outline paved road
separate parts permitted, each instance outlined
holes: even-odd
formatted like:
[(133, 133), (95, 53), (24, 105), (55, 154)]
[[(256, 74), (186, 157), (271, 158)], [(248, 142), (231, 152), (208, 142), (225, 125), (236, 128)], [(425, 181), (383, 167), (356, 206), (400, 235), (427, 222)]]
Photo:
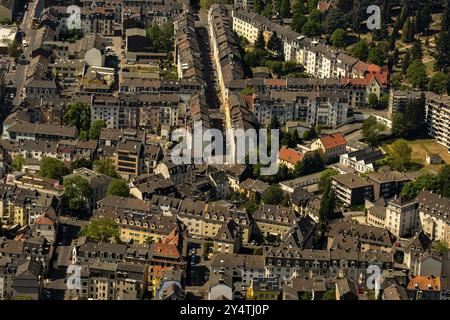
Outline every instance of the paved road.
[[(29, 3), (28, 11), (25, 12), (20, 29), (25, 35), (25, 38), (28, 44), (28, 47), (24, 48), (23, 54), (27, 60), (29, 60), (35, 40), (36, 30), (32, 29), (32, 20), (35, 15), (38, 1), (36, 0)], [(13, 81), (16, 88), (16, 96), (13, 101), (13, 104), (18, 105), (25, 99), (21, 96), (22, 90), (25, 84), (25, 75), (27, 66), (22, 64), (17, 64), (17, 68), (13, 76)]]
[(59, 225), (58, 236), (56, 244), (56, 250), (58, 257), (54, 263), (53, 268), (49, 276), (50, 279), (46, 279), (44, 282), (43, 299), (48, 300), (63, 300), (65, 295), (66, 288), (67, 288), (65, 280), (66, 276), (66, 267), (70, 264), (71, 246), (72, 241), (78, 236), (79, 232), (84, 226), (88, 224), (88, 221), (76, 219), (68, 216), (59, 216)]

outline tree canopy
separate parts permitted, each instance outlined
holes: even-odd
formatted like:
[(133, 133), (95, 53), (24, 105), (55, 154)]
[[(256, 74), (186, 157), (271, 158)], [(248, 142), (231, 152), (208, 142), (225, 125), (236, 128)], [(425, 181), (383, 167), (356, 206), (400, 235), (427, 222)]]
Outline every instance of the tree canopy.
[(412, 150), (407, 141), (403, 139), (398, 139), (391, 145), (389, 154), (391, 158), (391, 167), (396, 170), (401, 170), (401, 171), (406, 169), (406, 165), (410, 163), (411, 159)]
[(263, 195), (262, 200), (265, 204), (273, 204), (271, 205), (279, 204), (282, 202), (283, 198), (283, 193), (281, 189), (278, 185), (270, 185), (265, 194)]
[(106, 128), (107, 126), (106, 122), (104, 120), (98, 119), (93, 122), (92, 125), (89, 130), (89, 139), (92, 140), (98, 140), (100, 136), (101, 130), (102, 128)]
[(120, 236), (120, 228), (117, 222), (110, 218), (100, 218), (98, 219), (91, 220), (91, 222), (81, 230), (80, 236), (93, 238), (95, 241), (102, 242), (106, 242), (112, 239), (118, 240)]
[(364, 120), (362, 127), (362, 133), (366, 142), (371, 146), (378, 146), (379, 142), (379, 137), (381, 133), (385, 130), (385, 125), (378, 123), (378, 122), (374, 116), (371, 116)]
[(119, 178), (119, 175), (116, 170), (116, 167), (112, 159), (108, 158), (104, 158), (94, 161), (94, 170), (98, 172), (109, 176), (115, 178)]
[(41, 162), (40, 167), (40, 171), (39, 169), (38, 175), (44, 178), (54, 179), (57, 180), (62, 181), (63, 176), (69, 174), (69, 170), (64, 164), (62, 161), (49, 157), (44, 157)]
[(107, 193), (108, 195), (112, 195), (124, 197), (128, 197), (129, 195), (129, 189), (128, 185), (126, 181), (121, 179), (114, 179), (109, 183)]
[(79, 211), (84, 209), (88, 207), (89, 203), (89, 198), (92, 193), (92, 190), (89, 185), (88, 181), (80, 176), (75, 176), (64, 179), (64, 195), (66, 202), (71, 210)]

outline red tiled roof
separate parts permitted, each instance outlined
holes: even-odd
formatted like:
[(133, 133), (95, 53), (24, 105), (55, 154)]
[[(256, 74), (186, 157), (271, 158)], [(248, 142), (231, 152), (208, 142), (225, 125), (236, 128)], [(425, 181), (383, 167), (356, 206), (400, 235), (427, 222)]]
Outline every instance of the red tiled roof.
[(438, 277), (432, 278), (434, 277), (420, 276), (414, 276), (414, 278), (411, 278), (408, 284), (407, 289), (410, 290), (414, 290), (433, 291), (440, 291), (441, 287), (440, 278)]
[(269, 79), (265, 79), (265, 81), (266, 85), (282, 87), (287, 85), (287, 80), (285, 79), (275, 79), (271, 78)]
[(51, 219), (46, 216), (41, 216), (37, 218), (36, 217), (35, 224), (38, 225), (53, 225), (53, 221)]
[(342, 146), (347, 144), (347, 142), (342, 133), (338, 133), (334, 134), (321, 137), (320, 139), (325, 149), (330, 149)]
[(180, 254), (176, 246), (171, 244), (163, 243), (153, 243), (152, 245), (152, 249), (153, 255), (161, 256), (165, 257), (178, 258), (180, 257)]
[(295, 150), (283, 146), (280, 150), (279, 153), (278, 158), (283, 161), (290, 163), (294, 165), (303, 159), (304, 155), (300, 153)]

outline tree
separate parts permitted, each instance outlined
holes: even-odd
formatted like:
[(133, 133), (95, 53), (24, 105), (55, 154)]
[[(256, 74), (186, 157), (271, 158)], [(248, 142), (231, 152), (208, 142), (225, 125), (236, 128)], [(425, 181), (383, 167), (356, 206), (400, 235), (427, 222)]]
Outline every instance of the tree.
[(404, 115), (406, 130), (407, 128), (407, 137), (414, 138), (422, 134), (426, 131), (425, 124), (425, 109), (426, 99), (423, 93), (420, 96), (419, 100), (415, 101), (411, 101), (407, 104)]
[(244, 96), (254, 95), (252, 94), (256, 93), (256, 88), (252, 86), (245, 86), (247, 87), (243, 87), (245, 88), (241, 90), (240, 94)]
[(300, 176), (310, 174), (316, 172), (322, 171), (323, 170), (325, 166), (323, 157), (320, 151), (315, 151), (313, 152), (308, 153), (303, 157), (302, 161), (297, 162), (294, 169), (297, 175)]
[(310, 12), (310, 13), (307, 21), (302, 28), (302, 33), (307, 36), (311, 37), (320, 36), (321, 32), (322, 32), (321, 27), (321, 13), (319, 10), (315, 9)]
[(444, 13), (443, 12), (441, 23), (441, 28), (438, 35), (436, 43), (436, 47), (434, 51), (434, 58), (436, 59), (435, 68), (438, 72), (439, 71), (447, 72), (450, 65), (450, 2), (446, 1)]
[(113, 195), (123, 197), (129, 197), (129, 189), (128, 185), (126, 181), (121, 179), (114, 179), (109, 183), (108, 187), (107, 194), (111, 196)]
[(282, 0), (281, 3), (280, 12), (280, 16), (283, 18), (287, 18), (291, 17), (291, 5), (290, 0)]
[(439, 172), (438, 176), (439, 182), (439, 193), (440, 193), (445, 197), (450, 197), (450, 165), (444, 165)]
[(405, 43), (411, 43), (414, 39), (414, 27), (412, 23), (410, 18), (409, 17), (406, 21), (402, 30), (402, 41)]
[(280, 123), (276, 115), (273, 115), (270, 122), (269, 127), (271, 129), (279, 129), (280, 127)]
[(81, 168), (86, 168), (92, 170), (93, 165), (91, 160), (87, 158), (81, 158), (74, 161), (70, 164), (70, 171), (72, 171)]
[(100, 136), (101, 130), (102, 128), (106, 128), (107, 126), (106, 122), (104, 120), (98, 119), (93, 122), (91, 127), (89, 130), (89, 139), (92, 140), (98, 140)]
[(95, 161), (94, 162), (94, 170), (98, 172), (109, 176), (114, 178), (118, 178), (119, 176), (116, 170), (116, 168), (114, 164), (112, 159), (108, 158), (103, 158)]
[(428, 84), (428, 90), (433, 92), (437, 94), (443, 94), (447, 92), (447, 88), (449, 83), (449, 76), (442, 72), (436, 72), (431, 78)]
[(378, 65), (384, 65), (384, 63), (387, 57), (386, 47), (380, 44), (374, 47), (373, 47), (369, 50), (368, 61), (369, 62)]
[(405, 118), (403, 113), (399, 112), (395, 112), (392, 118), (392, 133), (395, 137), (400, 138), (406, 138), (408, 133), (408, 131), (407, 127), (405, 123)]
[(265, 48), (265, 41), (264, 37), (263, 32), (262, 30), (259, 30), (257, 37), (257, 38), (254, 44), (254, 48), (260, 49), (264, 50)]
[(402, 70), (402, 74), (406, 74), (411, 62), (411, 56), (410, 51), (407, 51), (404, 56), (403, 60), (402, 61), (402, 67), (401, 65)]
[(19, 43), (15, 40), (8, 45), (8, 53), (9, 57), (11, 57), (15, 59), (19, 58), (19, 57), (21, 53), (19, 47), (20, 49), (20, 47)]
[(262, 15), (266, 17), (270, 17), (272, 15), (273, 11), (273, 7), (272, 2), (268, 1), (265, 5), (264, 10), (263, 9)]
[(377, 122), (376, 118), (373, 116), (371, 116), (364, 120), (362, 127), (362, 133), (366, 142), (371, 146), (377, 146), (379, 143), (378, 138), (379, 140), (379, 135), (385, 130), (385, 126), (382, 124)]
[(70, 104), (68, 109), (64, 116), (64, 119), (68, 125), (73, 126), (80, 130), (88, 131), (90, 127), (90, 112), (91, 110), (89, 104), (79, 102), (75, 102)]
[(368, 103), (370, 107), (375, 108), (378, 104), (378, 96), (374, 93), (370, 93), (368, 97)]
[(274, 205), (276, 204), (280, 204), (283, 199), (283, 193), (281, 189), (278, 185), (270, 185), (267, 190), (265, 194), (263, 195), (262, 200), (264, 204), (270, 204)]
[[(150, 49), (154, 52), (165, 52), (169, 51), (173, 49), (173, 43), (174, 27), (172, 22), (168, 22), (161, 26), (161, 27), (156, 24), (149, 27), (146, 31), (148, 40), (150, 44)], [(204, 4), (207, 5), (209, 4)]]
[(322, 299), (323, 300), (336, 300), (336, 293), (334, 289), (330, 289), (328, 290), (323, 294)]
[(367, 61), (369, 53), (369, 47), (367, 43), (363, 40), (360, 40), (359, 42), (354, 45), (352, 52), (354, 57), (358, 59), (363, 61)]
[(348, 36), (345, 30), (343, 29), (336, 29), (331, 36), (331, 41), (334, 47), (342, 48), (346, 46), (348, 42)]
[(418, 89), (425, 90), (426, 87), (428, 82), (428, 79), (426, 71), (426, 67), (421, 60), (414, 60), (410, 65), (408, 68), (407, 73), (407, 77), (409, 81), (413, 86), (413, 87)]
[(336, 200), (335, 194), (333, 189), (332, 189), (330, 184), (327, 184), (323, 192), (320, 204), (319, 213), (319, 218), (321, 231), (323, 232), (325, 227), (329, 222), (330, 221), (335, 218)]
[(264, 8), (264, 1), (262, 0), (255, 0), (254, 3), (253, 8), (256, 13), (261, 14)]
[(120, 235), (120, 228), (117, 222), (110, 218), (100, 218), (93, 220), (86, 226), (81, 230), (80, 236), (93, 238), (96, 242), (105, 242), (111, 239), (119, 239)]
[(312, 293), (308, 292), (305, 292), (299, 296), (299, 300), (312, 300), (313, 296), (312, 297)]
[(430, 5), (426, 4), (423, 8), (419, 7), (416, 14), (415, 23), (415, 30), (417, 33), (421, 33), (425, 34), (428, 33), (429, 26), (432, 21), (431, 11), (429, 6)]
[(414, 181), (411, 181), (405, 184), (401, 191), (401, 195), (409, 199), (415, 198), (421, 191), (426, 190), (433, 192), (439, 192), (439, 177), (433, 174), (424, 174), (420, 176)]
[(434, 52), (434, 57), (436, 60), (435, 66), (435, 70), (440, 71), (447, 72), (450, 65), (450, 33), (448, 32), (441, 31), (437, 38), (435, 51)]
[(391, 167), (396, 170), (401, 170), (401, 171), (405, 170), (406, 166), (411, 160), (412, 149), (411, 148), (406, 140), (402, 139), (398, 139), (391, 145), (390, 150), (391, 163)]
[(13, 159), (11, 165), (12, 169), (16, 171), (21, 171), (23, 166), (25, 163), (25, 159), (22, 154), (17, 154)]
[(318, 1), (320, 0), (307, 0), (307, 8), (309, 13), (310, 13), (317, 9)]
[(323, 193), (327, 186), (330, 184), (331, 178), (332, 177), (338, 174), (338, 171), (337, 171), (333, 169), (329, 168), (323, 171), (322, 171), (319, 178), (318, 189), (320, 193)]
[(78, 136), (78, 140), (81, 141), (88, 141), (89, 139), (89, 131), (85, 130), (81, 130)]
[(411, 61), (418, 60), (422, 60), (423, 56), (423, 52), (422, 47), (420, 40), (416, 40), (418, 41), (414, 41), (413, 45), (409, 51), (410, 53), (410, 57)]
[(382, 45), (377, 45), (369, 50), (369, 55), (368, 59), (367, 59), (369, 63), (372, 63), (380, 66), (384, 64), (386, 60), (387, 56), (386, 48)]
[(52, 158), (48, 157), (44, 157), (46, 158), (43, 158), (40, 165), (40, 169), (38, 173), (38, 175), (44, 178), (54, 179), (57, 180), (62, 181), (62, 177), (68, 174), (69, 174), (69, 170), (64, 164), (62, 161)]
[(335, 30), (341, 29), (345, 29), (347, 25), (347, 21), (345, 19), (345, 14), (340, 9), (336, 8), (337, 9), (330, 9), (326, 12), (322, 25), (324, 32), (328, 34), (332, 34)]
[(306, 24), (307, 20), (306, 16), (303, 14), (299, 13), (295, 13), (293, 17), (291, 28), (296, 32), (300, 33), (301, 32), (304, 25)]
[(439, 241), (437, 241), (433, 243), (433, 249), (437, 251), (438, 252), (443, 255), (443, 254), (447, 253), (449, 249), (445, 242)]
[(80, 211), (88, 207), (89, 202), (89, 198), (92, 193), (92, 191), (88, 182), (88, 181), (80, 176), (75, 176), (64, 179), (64, 196), (65, 200), (68, 205), (69, 209), (76, 211)]
[(277, 54), (279, 54), (282, 50), (282, 45), (280, 40), (278, 36), (276, 31), (274, 31), (269, 39), (267, 46), (268, 49)]

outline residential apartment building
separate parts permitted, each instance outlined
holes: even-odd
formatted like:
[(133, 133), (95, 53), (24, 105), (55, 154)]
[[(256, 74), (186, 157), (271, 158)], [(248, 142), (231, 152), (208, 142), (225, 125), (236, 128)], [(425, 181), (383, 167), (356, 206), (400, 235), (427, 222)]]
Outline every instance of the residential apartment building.
[(332, 159), (338, 157), (346, 152), (347, 141), (341, 132), (329, 135), (325, 135), (312, 142), (310, 147), (311, 151), (321, 150), (326, 160)]
[(127, 179), (132, 176), (138, 176), (141, 174), (143, 165), (143, 151), (144, 149), (142, 143), (138, 141), (128, 140), (119, 143), (116, 149), (115, 159), (115, 163), (118, 173), (123, 177)]
[(328, 127), (335, 127), (347, 123), (351, 118), (347, 116), (350, 108), (347, 92), (332, 92), (278, 91), (274, 90), (269, 93), (255, 93), (249, 99), (249, 108), (253, 113), (257, 121), (262, 125), (268, 125), (273, 117), (277, 117), (280, 122), (284, 123), (288, 121), (301, 120), (307, 123), (318, 124)]
[(242, 241), (244, 244), (249, 243), (254, 227), (254, 223), (251, 219), (250, 215), (244, 211), (225, 206), (210, 204), (201, 201), (197, 201), (187, 198), (182, 200), (177, 198), (154, 195), (151, 201), (153, 205), (161, 210), (165, 214), (172, 215), (176, 215), (181, 222), (186, 226), (189, 234), (207, 238), (216, 237), (222, 228), (228, 221), (233, 220), (238, 226), (242, 235)]
[(383, 156), (381, 150), (376, 150), (371, 147), (367, 147), (369, 148), (362, 149), (355, 151), (342, 154), (339, 158), (339, 163), (344, 166), (351, 168), (359, 173), (368, 173), (376, 171), (375, 165), (375, 161), (379, 159)]
[(449, 133), (450, 123), (450, 97), (446, 95), (439, 95), (429, 92), (426, 93), (425, 118), (425, 122), (427, 126), (429, 134), (436, 139), (437, 142), (445, 147), (450, 150), (450, 137)]
[(140, 264), (90, 261), (89, 263), (81, 265), (81, 271), (80, 288), (68, 288), (66, 292), (68, 300), (78, 299), (85, 300), (89, 299), (96, 300), (140, 300), (147, 290), (148, 272), (148, 267)]
[(306, 37), (265, 17), (244, 9), (237, 8), (232, 11), (233, 23), (233, 29), (239, 35), (247, 39), (250, 43), (254, 43), (260, 30), (264, 32), (265, 39), (269, 39), (272, 33), (276, 32), (282, 43), (283, 51), (283, 55), (286, 61), (293, 61), (302, 64), (305, 68), (307, 73), (317, 78), (330, 78), (363, 77), (360, 73), (376, 69), (376, 73), (381, 74), (382, 72), (380, 68), (376, 66), (371, 67), (352, 57), (336, 49), (312, 39)]
[(43, 273), (42, 262), (20, 258), (0, 257), (0, 300), (13, 300), (17, 299), (38, 300), (42, 297), (43, 279)]
[(382, 271), (393, 268), (394, 261), (392, 253), (380, 252), (358, 252), (354, 250), (335, 250), (331, 251), (323, 250), (304, 250), (297, 248), (293, 248), (281, 247), (277, 248), (273, 247), (264, 247), (263, 256), (266, 275), (278, 277), (281, 280), (291, 280), (295, 278), (312, 277), (312, 278), (320, 276), (325, 277), (338, 276), (348, 278), (363, 284), (368, 276), (372, 275), (368, 271), (370, 265), (378, 266)]
[(242, 59), (240, 54), (238, 40), (232, 28), (232, 22), (229, 16), (229, 10), (226, 6), (215, 4), (213, 4), (208, 11), (208, 22), (211, 47), (212, 47), (213, 59), (219, 82), (221, 97), (224, 102), (228, 100), (228, 89), (233, 80), (244, 78), (244, 73), (241, 61)]
[(96, 202), (102, 199), (106, 196), (109, 184), (113, 179), (113, 178), (83, 167), (76, 169), (69, 175), (64, 177), (64, 180), (74, 177), (80, 177), (87, 181), (90, 187), (91, 193), (90, 192), (89, 207), (92, 209), (96, 207)]
[(331, 185), (335, 192), (337, 198), (343, 205), (348, 206), (363, 205), (366, 198), (373, 198), (374, 191), (373, 184), (369, 182), (367, 178), (363, 178), (353, 173), (349, 173), (347, 174), (333, 176), (331, 181)]
[(227, 272), (231, 272), (233, 277), (237, 279), (241, 282), (242, 288), (238, 289), (245, 289), (249, 287), (253, 278), (265, 276), (264, 260), (263, 256), (259, 255), (231, 254), (220, 253), (213, 256), (210, 266), (210, 273)]
[(294, 209), (286, 207), (278, 206), (274, 205), (264, 204), (260, 209), (256, 210), (253, 214), (253, 218), (260, 233), (264, 236), (273, 235), (273, 236), (282, 237), (286, 235), (291, 229), (296, 222), (297, 216)]
[(420, 227), (429, 238), (437, 241), (441, 241), (447, 245), (450, 245), (450, 222), (449, 217), (450, 199), (443, 197), (440, 195), (427, 191), (423, 191), (417, 196), (416, 200), (418, 203), (419, 219)]

